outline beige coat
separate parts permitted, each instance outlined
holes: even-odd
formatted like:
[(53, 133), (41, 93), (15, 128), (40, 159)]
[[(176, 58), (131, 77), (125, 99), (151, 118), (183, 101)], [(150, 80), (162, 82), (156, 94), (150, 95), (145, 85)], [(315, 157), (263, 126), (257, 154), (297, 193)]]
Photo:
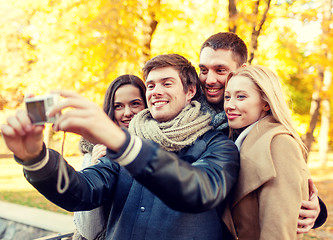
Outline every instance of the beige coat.
[(231, 194), (230, 205), (223, 214), (223, 220), (234, 235), (238, 234), (238, 239), (255, 240), (263, 239), (265, 240), (276, 239), (280, 240), (297, 239), (297, 222), (302, 199), (308, 199), (309, 195), (308, 186), (309, 171), (302, 154), (299, 146), (294, 139), (285, 129), (281, 124), (275, 122), (272, 116), (268, 116), (260, 121), (254, 126), (245, 139), (240, 150), (240, 172), (238, 181)]

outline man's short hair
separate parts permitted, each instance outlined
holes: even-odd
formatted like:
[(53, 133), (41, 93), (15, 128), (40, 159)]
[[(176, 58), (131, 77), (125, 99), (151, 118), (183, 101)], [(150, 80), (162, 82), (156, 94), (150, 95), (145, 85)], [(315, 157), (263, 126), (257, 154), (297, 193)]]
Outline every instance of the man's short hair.
[(247, 63), (248, 54), (247, 47), (243, 40), (236, 34), (231, 32), (220, 32), (211, 36), (202, 44), (200, 52), (200, 54), (205, 47), (209, 47), (215, 50), (221, 49), (225, 50), (229, 50), (232, 52), (233, 58), (239, 67), (243, 65), (245, 63)]
[(188, 92), (189, 86), (196, 86), (196, 95), (192, 98), (195, 99), (198, 97), (200, 93), (199, 88), (200, 90), (200, 82), (196, 70), (192, 64), (184, 57), (178, 54), (162, 54), (164, 55), (159, 55), (147, 61), (143, 68), (143, 72), (145, 80), (146, 80), (149, 73), (153, 70), (166, 67), (171, 67), (178, 71), (180, 79), (181, 79), (184, 91), (186, 93)]

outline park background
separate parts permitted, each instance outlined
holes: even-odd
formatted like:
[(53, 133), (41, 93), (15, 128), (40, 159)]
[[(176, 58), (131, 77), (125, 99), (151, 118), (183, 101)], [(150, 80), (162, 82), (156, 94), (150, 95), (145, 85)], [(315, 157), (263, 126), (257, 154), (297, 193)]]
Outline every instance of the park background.
[[(187, 57), (197, 68), (199, 60), (200, 45), (212, 34), (223, 31), (235, 32), (244, 40), (249, 49), (249, 64), (259, 64), (267, 66), (277, 73), (283, 83), (285, 94), (292, 112), (296, 128), (310, 150), (309, 164), (320, 194), (330, 209), (333, 203), (330, 192), (333, 188), (332, 163), (333, 128), (331, 123), (332, 111), (332, 67), (333, 37), (332, 0), (249, 0), (245, 1), (227, 0), (131, 0), (120, 1), (109, 0), (0, 0), (0, 123), (4, 123), (8, 115), (13, 114), (16, 109), (24, 107), (23, 100), (25, 94), (32, 93), (39, 95), (45, 94), (54, 89), (69, 89), (77, 92), (101, 105), (107, 88), (112, 80), (122, 74), (135, 74), (142, 77), (141, 69), (145, 62), (158, 54), (177, 53)], [(21, 176), (23, 171), (17, 166), (11, 165), (10, 153), (0, 137), (1, 177), (0, 199), (41, 207), (52, 208), (33, 190), (22, 186), (21, 180), (16, 184), (17, 173), (12, 168), (19, 169)], [(67, 134), (64, 151), (66, 156), (73, 159), (80, 158), (78, 148), (79, 137), (73, 134)], [(62, 133), (53, 133), (49, 124), (45, 130), (45, 141), (47, 145), (61, 151)], [(330, 220), (320, 229), (333, 234), (333, 224)], [(318, 237), (315, 232), (306, 236), (310, 239)], [(22, 199), (29, 199), (32, 195), (30, 202)]]

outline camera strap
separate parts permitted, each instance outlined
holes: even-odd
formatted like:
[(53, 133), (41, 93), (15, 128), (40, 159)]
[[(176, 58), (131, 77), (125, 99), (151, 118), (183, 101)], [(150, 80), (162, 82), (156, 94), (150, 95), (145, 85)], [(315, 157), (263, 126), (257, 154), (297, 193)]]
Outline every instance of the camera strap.
[[(66, 133), (65, 131), (64, 133), (61, 150), (61, 154), (59, 157), (59, 162), (58, 160), (59, 167), (58, 172), (57, 187), (57, 191), (61, 194), (65, 192), (68, 189), (69, 185), (69, 177), (67, 169), (64, 158), (63, 159), (64, 149), (64, 145)], [(63, 188), (62, 186), (63, 184)]]

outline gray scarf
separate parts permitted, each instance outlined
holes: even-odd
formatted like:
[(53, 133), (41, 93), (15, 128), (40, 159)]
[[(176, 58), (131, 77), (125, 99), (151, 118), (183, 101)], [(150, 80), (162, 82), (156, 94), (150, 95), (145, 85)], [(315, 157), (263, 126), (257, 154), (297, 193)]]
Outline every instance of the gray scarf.
[(79, 148), (80, 152), (84, 155), (86, 153), (90, 153), (91, 155), (94, 146), (95, 145), (91, 143), (87, 140), (82, 137), (81, 136), (79, 143)]
[(130, 133), (136, 135), (141, 138), (151, 140), (159, 144), (164, 149), (168, 151), (178, 151), (188, 146), (193, 144), (196, 139), (201, 136), (212, 128), (209, 124), (211, 120), (211, 116), (200, 111), (201, 104), (197, 101), (193, 101), (183, 109), (176, 118), (166, 122), (159, 122), (153, 119), (148, 109), (146, 109), (138, 113), (131, 121), (128, 129)]
[(214, 129), (222, 131), (227, 130), (229, 128), (227, 119), (225, 111), (217, 112), (214, 108), (210, 106), (206, 99), (204, 95), (202, 95), (198, 100), (201, 104), (201, 110), (206, 113), (207, 112), (211, 115), (212, 119), (211, 124), (212, 125)]

